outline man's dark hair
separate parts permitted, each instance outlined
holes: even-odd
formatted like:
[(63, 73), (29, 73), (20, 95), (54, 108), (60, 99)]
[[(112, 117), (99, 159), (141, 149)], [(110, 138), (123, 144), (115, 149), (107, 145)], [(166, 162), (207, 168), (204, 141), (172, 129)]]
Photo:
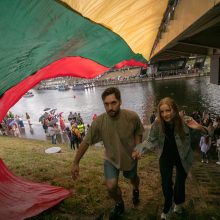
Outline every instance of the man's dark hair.
[(119, 89), (115, 87), (110, 87), (106, 89), (105, 89), (103, 93), (102, 94), (102, 100), (104, 101), (105, 98), (109, 95), (114, 94), (117, 100), (118, 99), (120, 102), (121, 100), (121, 94)]

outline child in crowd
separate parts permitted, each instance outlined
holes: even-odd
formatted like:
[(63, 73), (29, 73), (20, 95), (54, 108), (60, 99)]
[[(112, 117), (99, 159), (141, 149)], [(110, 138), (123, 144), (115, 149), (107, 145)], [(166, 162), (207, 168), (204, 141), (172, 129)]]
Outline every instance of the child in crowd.
[(208, 155), (207, 153), (210, 148), (211, 144), (211, 139), (209, 135), (204, 135), (202, 136), (201, 136), (200, 140), (200, 144), (199, 144), (202, 154), (202, 158), (201, 162), (204, 163), (204, 162), (208, 163)]

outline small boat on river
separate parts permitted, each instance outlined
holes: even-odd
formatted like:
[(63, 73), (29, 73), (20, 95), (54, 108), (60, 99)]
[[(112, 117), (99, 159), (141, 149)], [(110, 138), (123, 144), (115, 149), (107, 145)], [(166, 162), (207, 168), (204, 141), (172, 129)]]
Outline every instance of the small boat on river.
[(34, 95), (32, 91), (29, 91), (22, 96), (24, 97), (33, 97)]
[(85, 88), (83, 84), (75, 84), (72, 86), (72, 90), (84, 90)]
[(58, 88), (59, 91), (65, 91), (70, 89), (69, 86), (65, 84), (66, 85), (59, 85)]
[(90, 89), (94, 87), (94, 84), (92, 83), (90, 84), (75, 84), (72, 86), (72, 90), (81, 90)]

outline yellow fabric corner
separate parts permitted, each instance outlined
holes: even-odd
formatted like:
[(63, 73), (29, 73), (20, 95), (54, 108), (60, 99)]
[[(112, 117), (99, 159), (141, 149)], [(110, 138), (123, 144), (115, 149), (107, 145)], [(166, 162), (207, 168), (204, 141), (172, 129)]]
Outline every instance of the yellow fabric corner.
[(168, 0), (128, 0), (124, 1), (118, 0), (67, 0), (61, 0), (73, 9), (77, 11), (84, 16), (97, 23), (101, 24), (121, 36), (135, 53), (141, 53), (148, 61), (150, 54), (151, 50), (159, 29), (163, 16), (168, 4)]

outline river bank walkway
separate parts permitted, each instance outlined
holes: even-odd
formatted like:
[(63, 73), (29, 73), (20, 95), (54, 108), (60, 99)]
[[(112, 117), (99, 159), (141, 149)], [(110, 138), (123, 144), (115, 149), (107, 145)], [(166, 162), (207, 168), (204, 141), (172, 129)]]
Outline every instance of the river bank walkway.
[(116, 85), (132, 83), (138, 83), (154, 81), (169, 80), (177, 79), (190, 78), (206, 76), (209, 76), (209, 74), (205, 73), (194, 73), (190, 74), (182, 74), (172, 75), (168, 75), (153, 77), (144, 77), (146, 78), (134, 77), (130, 76), (127, 74), (121, 78), (117, 79), (117, 73), (115, 77), (114, 74), (112, 77), (102, 78), (97, 81), (95, 81), (95, 86), (103, 86)]
[[(98, 78), (92, 79), (87, 79), (72, 77), (60, 77), (44, 81), (45, 86), (49, 89), (55, 89), (59, 85), (66, 84), (70, 87), (71, 87), (76, 84), (79, 85), (84, 85), (88, 84), (88, 85), (92, 83), (95, 87), (116, 85), (134, 83), (139, 83), (153, 81), (169, 80), (176, 79), (191, 78), (195, 77), (210, 76), (210, 74), (211, 73), (200, 70), (199, 72), (185, 73), (177, 73), (179, 74), (174, 73), (170, 74), (164, 73), (158, 74), (153, 77), (153, 76), (144, 77), (140, 77), (140, 70), (139, 68), (135, 68), (133, 69), (123, 70), (105, 73)], [(34, 88), (39, 89), (40, 88), (40, 84)]]

